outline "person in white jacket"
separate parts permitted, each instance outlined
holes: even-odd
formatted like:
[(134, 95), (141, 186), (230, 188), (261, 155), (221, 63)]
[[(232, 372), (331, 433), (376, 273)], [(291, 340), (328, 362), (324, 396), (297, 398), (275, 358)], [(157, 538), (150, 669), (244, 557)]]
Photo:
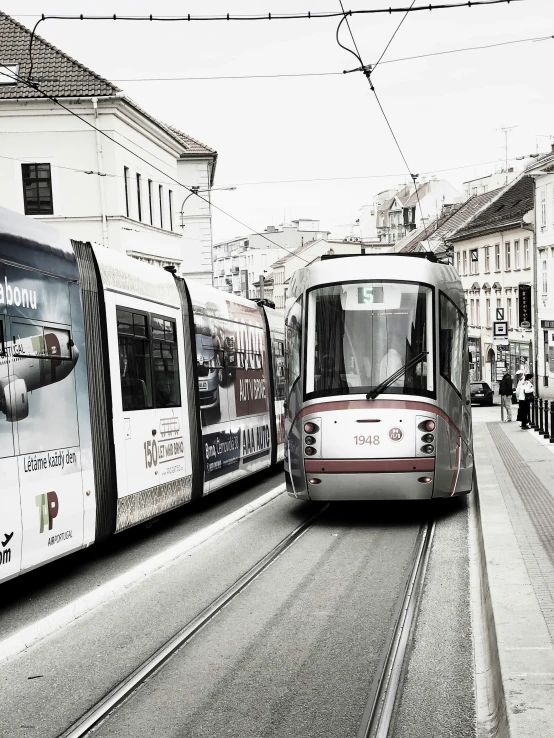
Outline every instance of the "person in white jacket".
[(534, 386), (531, 380), (533, 379), (534, 374), (530, 373), (525, 375), (521, 391), (523, 395), (523, 405), (521, 421), (522, 425), (521, 426), (522, 429), (529, 429), (529, 419), (530, 403), (534, 394)]
[(516, 399), (518, 403), (518, 411), (516, 420), (520, 422), (522, 421), (523, 407), (525, 400), (525, 395), (523, 389), (525, 383), (525, 379), (524, 372), (520, 370), (516, 372), (516, 380), (517, 384), (515, 389)]

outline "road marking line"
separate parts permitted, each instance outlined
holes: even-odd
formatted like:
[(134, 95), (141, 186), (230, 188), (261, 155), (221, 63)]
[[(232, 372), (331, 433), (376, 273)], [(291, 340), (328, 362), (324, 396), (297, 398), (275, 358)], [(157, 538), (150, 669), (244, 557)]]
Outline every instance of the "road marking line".
[(0, 663), (21, 653), (53, 633), (102, 604), (106, 603), (112, 598), (141, 581), (147, 576), (174, 562), (218, 533), (222, 532), (267, 504), (276, 498), (286, 490), (284, 482), (260, 497), (221, 519), (127, 571), (32, 624), (24, 628), (0, 642)]

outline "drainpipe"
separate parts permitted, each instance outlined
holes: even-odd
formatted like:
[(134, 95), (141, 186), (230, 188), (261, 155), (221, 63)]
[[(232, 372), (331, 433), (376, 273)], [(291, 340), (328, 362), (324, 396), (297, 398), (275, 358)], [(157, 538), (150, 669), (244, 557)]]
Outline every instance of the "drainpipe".
[(102, 231), (102, 246), (109, 247), (106, 210), (106, 203), (103, 172), (104, 172), (101, 136), (99, 128), (98, 97), (92, 97), (92, 103), (94, 111), (96, 132), (95, 130), (96, 141), (97, 163), (97, 169), (100, 174), (98, 175), (99, 183), (101, 209)]

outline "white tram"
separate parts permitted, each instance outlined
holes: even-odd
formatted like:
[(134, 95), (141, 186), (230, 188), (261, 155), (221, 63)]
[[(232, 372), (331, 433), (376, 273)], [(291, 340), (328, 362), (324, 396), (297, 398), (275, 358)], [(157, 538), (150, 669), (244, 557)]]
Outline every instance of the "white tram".
[(465, 299), (455, 268), (438, 262), (433, 254), (404, 254), (322, 257), (321, 261), (299, 270), (291, 280), (285, 316), (287, 372), (285, 427), (285, 470), (288, 493), (296, 498), (317, 500), (396, 499), (424, 499), (466, 494), (473, 489), (473, 459)]
[(271, 308), (183, 279), (102, 247), (66, 239), (59, 231), (0, 207), (0, 582), (147, 520), (284, 459), (284, 327), (282, 317)]

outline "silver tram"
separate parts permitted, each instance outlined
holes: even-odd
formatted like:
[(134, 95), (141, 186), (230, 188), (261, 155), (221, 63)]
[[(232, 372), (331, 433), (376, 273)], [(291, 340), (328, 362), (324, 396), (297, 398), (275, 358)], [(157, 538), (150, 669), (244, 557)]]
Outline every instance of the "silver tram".
[(438, 262), (432, 253), (321, 257), (321, 261), (297, 271), (291, 280), (286, 309), (285, 473), (288, 493), (296, 498), (316, 500), (363, 500), (422, 499), (468, 494), (473, 486), (473, 455), (465, 299), (455, 268)]

